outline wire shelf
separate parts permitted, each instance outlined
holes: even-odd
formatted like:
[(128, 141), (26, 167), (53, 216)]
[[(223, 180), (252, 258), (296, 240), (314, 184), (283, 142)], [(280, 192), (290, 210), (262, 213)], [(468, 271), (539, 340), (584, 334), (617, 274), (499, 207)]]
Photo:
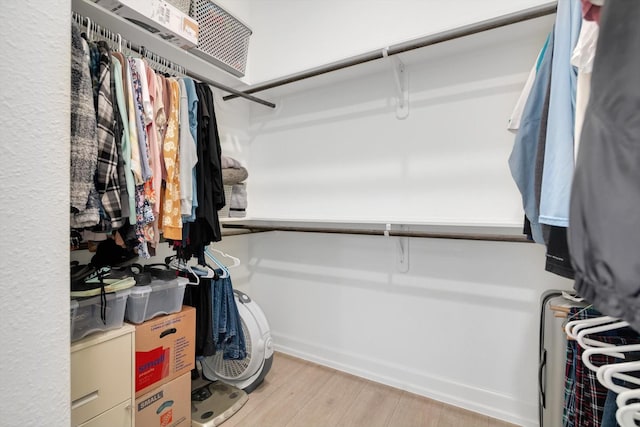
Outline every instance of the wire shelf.
[(191, 51), (207, 60), (212, 59), (224, 69), (234, 75), (239, 76), (245, 75), (250, 37), (252, 33), (251, 29), (217, 5), (209, 0), (192, 0), (190, 14), (199, 24), (198, 46)]

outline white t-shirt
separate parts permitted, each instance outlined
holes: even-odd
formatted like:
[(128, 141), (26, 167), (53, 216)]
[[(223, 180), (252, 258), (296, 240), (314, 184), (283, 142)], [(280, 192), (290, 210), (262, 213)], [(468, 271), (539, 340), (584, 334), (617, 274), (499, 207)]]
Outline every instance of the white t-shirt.
[(576, 92), (576, 101), (574, 137), (574, 158), (577, 159), (577, 156), (583, 123), (586, 110), (590, 94), (591, 76), (594, 61), (599, 30), (599, 25), (593, 21), (588, 21), (583, 19), (581, 29), (578, 40), (571, 57), (571, 64), (577, 68), (578, 74)]

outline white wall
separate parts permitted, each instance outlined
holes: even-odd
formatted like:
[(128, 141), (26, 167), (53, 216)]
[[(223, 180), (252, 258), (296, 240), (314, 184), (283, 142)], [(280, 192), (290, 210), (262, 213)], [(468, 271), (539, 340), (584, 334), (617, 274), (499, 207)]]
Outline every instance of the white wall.
[(362, 221), (498, 224), (517, 225), (522, 223), (521, 198), (510, 174), (507, 162), (515, 137), (506, 130), (507, 122), (529, 71), (553, 23), (553, 16), (539, 19), (400, 55), (409, 76), (409, 117), (403, 120), (396, 118), (396, 94), (390, 61), (382, 60), (264, 92), (264, 97), (277, 102), (277, 110), (252, 106), (252, 137), (250, 150), (249, 215), (260, 218), (307, 219)]
[(452, 0), (448, 1), (432, 0), (336, 0), (314, 1), (310, 0), (260, 0), (251, 2), (250, 26), (253, 30), (250, 46), (250, 78), (253, 83), (264, 81), (411, 39), (549, 2), (548, 0)]
[(3, 85), (0, 103), (0, 126), (2, 130), (3, 152), (0, 158), (0, 232), (3, 237), (0, 242), (3, 302), (0, 314), (2, 349), (0, 353), (0, 412), (3, 425), (70, 425), (68, 264), (69, 258), (69, 136), (70, 0), (47, 1), (3, 1), (0, 10), (0, 43), (3, 49), (0, 74)]
[[(400, 55), (409, 73), (410, 115), (404, 121), (396, 118), (394, 81), (388, 60), (370, 63), (264, 92), (260, 95), (279, 104), (276, 111), (252, 105), (249, 155), (249, 215), (255, 218), (288, 220), (414, 222), (519, 226), (522, 222), (521, 201), (506, 164), (514, 139), (505, 126), (528, 73), (555, 19), (550, 16)], [(266, 312), (279, 350), (525, 426), (537, 426), (537, 389), (539, 297), (547, 288), (570, 288), (572, 282), (544, 272), (544, 248), (533, 244), (423, 239), (410, 239), (410, 271), (401, 274), (395, 265), (396, 240), (380, 237), (291, 233), (261, 233), (250, 237), (249, 290)], [(270, 1), (252, 3), (252, 80), (264, 80), (418, 36), (542, 3), (504, 1), (404, 2), (312, 2)], [(292, 37), (289, 27), (302, 23), (303, 34)]]
[(401, 274), (394, 264), (397, 248), (396, 238), (274, 232), (250, 235), (250, 285), (246, 290), (265, 312), (270, 324), (275, 345), (278, 350), (432, 398), (528, 427), (537, 426), (537, 388), (539, 301), (542, 291), (553, 288), (568, 289), (572, 282), (543, 271), (544, 253), (542, 246), (532, 244), (430, 239), (411, 239), (409, 245), (409, 271)]

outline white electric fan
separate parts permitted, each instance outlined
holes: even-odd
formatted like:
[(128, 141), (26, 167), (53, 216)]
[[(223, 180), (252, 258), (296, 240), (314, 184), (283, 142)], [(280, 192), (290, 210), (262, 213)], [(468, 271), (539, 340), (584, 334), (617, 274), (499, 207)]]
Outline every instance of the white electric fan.
[[(247, 393), (251, 392), (262, 383), (272, 364), (274, 350), (268, 322), (265, 315), (256, 302), (251, 299), (248, 295), (238, 290), (234, 290), (234, 298), (237, 306), (246, 345), (246, 357), (241, 360), (225, 360), (221, 351), (212, 356), (203, 357), (200, 361), (204, 377), (210, 380), (218, 380), (243, 390)], [(235, 265), (239, 264), (239, 259), (216, 250), (215, 251), (235, 260)], [(222, 265), (210, 254), (206, 254), (219, 265)]]

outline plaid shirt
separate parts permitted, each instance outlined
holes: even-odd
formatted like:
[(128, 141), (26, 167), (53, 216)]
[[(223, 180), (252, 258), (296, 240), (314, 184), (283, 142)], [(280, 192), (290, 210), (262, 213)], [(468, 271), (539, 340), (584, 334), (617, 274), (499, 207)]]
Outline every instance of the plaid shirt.
[[(565, 403), (563, 415), (563, 427), (600, 427), (608, 390), (598, 381), (596, 373), (587, 368), (582, 362), (582, 356), (584, 349), (575, 341), (568, 341), (565, 375)], [(629, 328), (625, 328), (598, 335), (590, 336), (599, 341), (613, 344), (617, 346), (640, 343), (640, 336)], [(620, 360), (613, 356), (601, 354), (594, 354), (590, 360), (597, 366), (619, 362)], [(580, 308), (571, 308), (572, 319), (584, 319), (601, 315), (596, 310), (590, 309), (576, 315)], [(638, 355), (627, 353), (627, 361), (631, 358), (636, 359)]]
[(121, 187), (118, 172), (118, 152), (113, 130), (114, 122), (114, 112), (112, 98), (110, 66), (111, 62), (110, 52), (105, 42), (99, 42), (98, 46), (100, 53), (100, 67), (97, 108), (98, 164), (96, 174), (96, 185), (105, 215), (110, 219), (112, 229), (119, 229), (124, 223), (121, 206)]

